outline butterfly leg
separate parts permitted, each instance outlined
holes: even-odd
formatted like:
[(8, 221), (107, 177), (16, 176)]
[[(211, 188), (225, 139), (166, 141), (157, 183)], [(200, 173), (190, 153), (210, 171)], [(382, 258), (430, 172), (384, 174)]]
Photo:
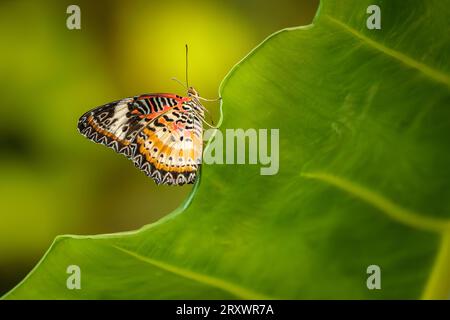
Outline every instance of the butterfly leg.
[(215, 99), (209, 99), (201, 97), (198, 97), (199, 101), (200, 100), (211, 102), (215, 102), (223, 100), (222, 99), (222, 97), (219, 97)]

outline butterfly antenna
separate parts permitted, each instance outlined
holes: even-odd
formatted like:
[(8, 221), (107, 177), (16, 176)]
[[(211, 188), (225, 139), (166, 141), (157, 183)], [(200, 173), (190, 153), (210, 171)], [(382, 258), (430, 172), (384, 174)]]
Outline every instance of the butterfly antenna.
[(176, 78), (174, 77), (171, 79), (176, 82), (182, 86), (187, 90), (188, 89), (187, 85), (182, 82)]
[(185, 78), (187, 87), (189, 88), (188, 75), (188, 46), (189, 45), (185, 44), (186, 61), (185, 70)]

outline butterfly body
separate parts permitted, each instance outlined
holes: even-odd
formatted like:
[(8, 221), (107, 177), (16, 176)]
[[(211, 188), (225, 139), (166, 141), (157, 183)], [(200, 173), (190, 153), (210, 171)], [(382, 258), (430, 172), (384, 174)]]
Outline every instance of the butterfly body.
[(179, 185), (194, 183), (201, 166), (202, 154), (202, 122), (204, 118), (204, 108), (198, 98), (198, 93), (191, 87), (188, 91), (188, 96), (184, 97), (173, 94), (145, 94), (116, 101), (96, 108), (81, 116), (78, 123), (78, 129), (82, 135), (97, 143), (103, 144), (126, 156), (141, 170), (158, 184)]

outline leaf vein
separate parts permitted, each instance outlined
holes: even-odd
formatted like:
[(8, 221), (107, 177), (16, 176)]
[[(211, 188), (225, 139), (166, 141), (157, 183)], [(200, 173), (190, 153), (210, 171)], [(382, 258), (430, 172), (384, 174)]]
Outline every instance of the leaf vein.
[(389, 199), (371, 190), (340, 177), (330, 174), (322, 172), (306, 172), (301, 174), (304, 177), (318, 180), (327, 183), (352, 195), (372, 205), (391, 218), (399, 222), (414, 228), (440, 233), (449, 232), (450, 230), (450, 219), (442, 219), (427, 217), (422, 214), (410, 211), (396, 204)]
[(421, 298), (425, 300), (434, 300), (439, 299), (444, 300), (449, 298), (450, 288), (450, 232), (443, 235), (441, 239), (440, 249), (437, 253), (433, 267), (429, 278), (425, 287)]
[(141, 261), (164, 270), (197, 282), (217, 288), (230, 293), (239, 298), (251, 300), (263, 300), (274, 299), (274, 298), (258, 293), (246, 288), (237, 285), (224, 280), (199, 273), (183, 268), (175, 266), (165, 262), (143, 256), (139, 254), (121, 247), (113, 245), (114, 248), (127, 254)]
[(407, 66), (417, 70), (433, 80), (444, 84), (448, 87), (450, 87), (450, 76), (425, 64), (418, 61), (400, 52), (385, 46), (359, 32), (343, 22), (330, 16), (325, 16), (328, 20), (337, 25), (371, 47), (393, 58)]

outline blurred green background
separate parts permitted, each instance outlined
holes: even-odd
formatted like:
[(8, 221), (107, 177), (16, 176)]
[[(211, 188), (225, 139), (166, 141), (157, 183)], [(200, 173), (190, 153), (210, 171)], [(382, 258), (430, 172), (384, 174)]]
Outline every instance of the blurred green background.
[[(266, 37), (279, 29), (310, 23), (317, 9), (319, 0), (282, 0), (274, 1), (246, 0), (91, 1), (0, 1), (0, 33), (2, 44), (0, 55), (0, 89), (2, 102), (0, 112), (0, 190), (2, 207), (0, 215), (0, 294), (4, 293), (20, 281), (37, 262), (58, 234), (100, 234), (136, 229), (157, 219), (176, 208), (190, 191), (191, 186), (179, 187), (157, 186), (128, 160), (105, 147), (92, 143), (78, 133), (76, 127), (79, 116), (93, 107), (128, 96), (152, 92), (170, 92), (184, 94), (183, 89), (170, 79), (175, 76), (184, 80), (184, 43), (190, 46), (190, 81), (204, 97), (216, 98), (219, 84), (230, 68)], [(66, 25), (66, 9), (72, 3), (81, 7), (81, 30), (67, 30)], [(213, 118), (217, 119), (217, 104), (209, 104)]]

